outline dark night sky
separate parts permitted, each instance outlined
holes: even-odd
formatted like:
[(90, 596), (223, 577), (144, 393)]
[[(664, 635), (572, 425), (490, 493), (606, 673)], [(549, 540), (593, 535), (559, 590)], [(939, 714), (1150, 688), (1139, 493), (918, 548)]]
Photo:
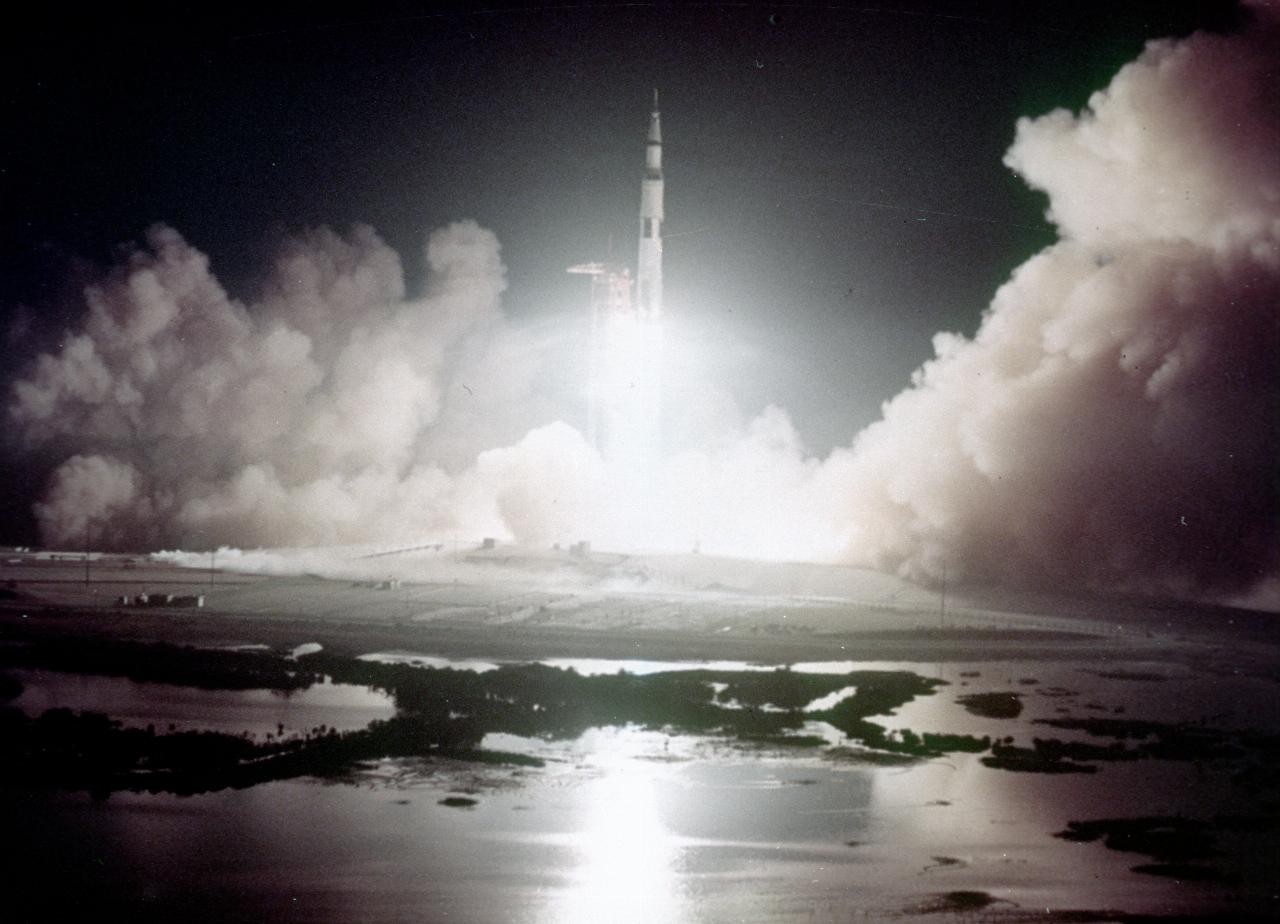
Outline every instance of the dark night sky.
[(1231, 3), (992, 4), (891, 2), (877, 5), (605, 4), (478, 10), (462, 5), (394, 4), (331, 16), (284, 6), (266, 13), (190, 13), (125, 6), (87, 20), (67, 6), (34, 23), (6, 22), (2, 108), (6, 133), (0, 160), (0, 308), (10, 321), (6, 379), (79, 315), (78, 286), (154, 221), (169, 223), (207, 254), (232, 294), (249, 301), (277, 236), (309, 226), (370, 223), (401, 253), (412, 282), (420, 280), (420, 245), (427, 230), (467, 216), (497, 232), (509, 271), (508, 313), (518, 324), (585, 308), (582, 281), (563, 273), (569, 263), (604, 257), (611, 234), (621, 256), (632, 259), (649, 88), (661, 87), (666, 148), (668, 309), (744, 345), (734, 385), (747, 412), (771, 402), (787, 407), (813, 452), (846, 443), (931, 353), (930, 336), (943, 328), (971, 333), (997, 284), (1054, 236), (1042, 217), (1044, 202), (1000, 163), (1018, 117), (1082, 104), (1151, 38), (1230, 23)]

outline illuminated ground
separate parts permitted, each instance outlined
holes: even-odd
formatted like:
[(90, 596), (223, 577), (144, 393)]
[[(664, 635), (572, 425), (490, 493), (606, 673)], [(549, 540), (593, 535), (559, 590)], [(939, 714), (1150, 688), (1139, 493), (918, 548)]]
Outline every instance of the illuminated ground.
[[(1126, 601), (950, 590), (944, 603), (941, 593), (872, 572), (832, 566), (744, 562), (700, 556), (635, 556), (498, 550), (433, 551), (371, 557), (366, 553), (290, 559), (330, 575), (277, 576), (176, 566), (140, 555), (100, 555), (86, 563), (81, 552), (55, 556), (13, 552), (4, 555), (1, 609), (10, 634), (104, 635), (195, 644), (265, 644), (285, 648), (311, 641), (345, 654), (394, 649), (445, 655), (511, 658), (582, 656), (667, 659), (734, 658), (768, 662), (829, 658), (931, 662), (1007, 658), (1143, 658), (1256, 663), (1262, 673), (1276, 662), (1271, 614)], [(118, 600), (140, 594), (204, 595), (204, 608), (124, 606)], [(264, 569), (260, 559), (242, 564)]]

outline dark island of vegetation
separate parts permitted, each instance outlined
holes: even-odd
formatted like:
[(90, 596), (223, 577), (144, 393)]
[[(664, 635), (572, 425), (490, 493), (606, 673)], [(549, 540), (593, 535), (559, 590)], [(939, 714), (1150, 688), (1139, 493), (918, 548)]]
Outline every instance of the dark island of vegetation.
[[(49, 669), (228, 690), (259, 688), (291, 691), (328, 679), (383, 690), (395, 699), (396, 715), (346, 733), (320, 726), (307, 733), (258, 741), (247, 735), (127, 728), (105, 715), (54, 710), (33, 718), (12, 707), (0, 713), (0, 730), (9, 758), (0, 771), (0, 783), (13, 786), (60, 786), (103, 794), (122, 789), (193, 793), (306, 775), (340, 777), (361, 763), (387, 758), (436, 757), (537, 766), (539, 758), (482, 749), (484, 735), (497, 732), (547, 740), (569, 740), (594, 727), (630, 725), (669, 733), (716, 736), (753, 747), (820, 748), (827, 742), (803, 729), (807, 721), (824, 721), (847, 736), (848, 745), (826, 749), (824, 757), (866, 763), (895, 763), (959, 752), (982, 753), (985, 766), (1009, 771), (1059, 774), (1096, 772), (1098, 762), (1231, 759), (1237, 786), (1273, 787), (1280, 762), (1280, 738), (1195, 725), (1112, 718), (1063, 718), (1036, 721), (1049, 727), (1085, 731), (1098, 743), (1035, 738), (1029, 748), (1004, 739), (888, 728), (882, 721), (915, 697), (930, 695), (946, 682), (907, 671), (864, 670), (841, 674), (814, 674), (788, 670), (700, 670), (590, 676), (538, 664), (509, 665), (485, 672), (381, 663), (321, 652), (294, 659), (268, 652), (210, 650), (130, 642), (94, 643), (59, 640), (0, 647), (0, 666)], [(993, 693), (960, 698), (972, 712), (1006, 716), (1022, 706), (1017, 693)], [(21, 693), (21, 684), (0, 672), (0, 692), (9, 700)], [(814, 704), (835, 692), (842, 695), (825, 709)]]
[(971, 714), (987, 718), (1010, 719), (1018, 717), (1023, 709), (1021, 694), (1014, 692), (991, 692), (961, 696), (956, 701)]
[(257, 651), (186, 647), (163, 643), (98, 640), (91, 642), (60, 640), (0, 645), (0, 668), (26, 668), (125, 678), (137, 682), (165, 683), (210, 690), (270, 689), (284, 691), (304, 689), (322, 680), (322, 675), (286, 658)]
[(1206, 862), (1218, 857), (1217, 831), (1233, 827), (1233, 818), (1225, 817), (1211, 821), (1177, 816), (1154, 816), (1148, 817), (1103, 819), (1069, 822), (1066, 830), (1059, 832), (1054, 836), (1070, 841), (1087, 842), (1101, 840), (1108, 849), (1145, 855), (1156, 862), (1132, 866), (1134, 872), (1195, 881), (1218, 881), (1230, 878), (1219, 868)]
[[(121, 789), (194, 793), (304, 775), (338, 776), (364, 761), (401, 757), (446, 756), (477, 761), (540, 765), (538, 758), (479, 749), (483, 737), (492, 731), (557, 741), (574, 738), (592, 726), (629, 725), (672, 733), (715, 735), (753, 745), (813, 747), (822, 740), (800, 733), (806, 720), (824, 720), (866, 748), (907, 757), (930, 757), (953, 751), (984, 751), (991, 741), (965, 736), (888, 730), (868, 717), (887, 715), (916, 696), (928, 695), (945, 682), (904, 671), (857, 671), (845, 674), (811, 674), (789, 671), (676, 671), (639, 676), (623, 673), (591, 677), (538, 664), (510, 665), (485, 673), (380, 663), (321, 653), (294, 660), (263, 652), (217, 651), (123, 642), (92, 646), (66, 641), (7, 647), (0, 655), (2, 665), (93, 673), (219, 689), (299, 689), (324, 679), (382, 689), (395, 698), (396, 717), (343, 733), (322, 726), (307, 733), (259, 742), (243, 735), (127, 728), (105, 715), (56, 709), (32, 718), (11, 707), (0, 714), (0, 732), (10, 754), (0, 775), (5, 786), (61, 786), (104, 794)], [(826, 710), (807, 709), (815, 700), (849, 687), (856, 689)]]

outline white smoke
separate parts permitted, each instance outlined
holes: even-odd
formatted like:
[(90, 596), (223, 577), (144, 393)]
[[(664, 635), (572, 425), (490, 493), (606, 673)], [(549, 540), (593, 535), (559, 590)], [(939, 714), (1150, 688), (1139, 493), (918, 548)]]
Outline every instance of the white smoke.
[(1023, 265), (997, 293), (974, 340), (940, 333), (935, 339), (936, 358), (916, 373), (912, 387), (886, 404), (883, 419), (858, 436), (848, 461), (855, 490), (849, 514), (856, 527), (849, 549), (853, 558), (917, 578), (936, 579), (944, 570), (984, 580), (1091, 585), (1197, 593), (1243, 587), (1276, 572), (1280, 521), (1276, 478), (1280, 337), (1280, 96), (1274, 76), (1280, 49), (1270, 23), (1236, 38), (1197, 34), (1182, 42), (1154, 41), (1076, 116), (1063, 110), (1021, 121), (1006, 163), (1049, 196), (1049, 214), (1062, 239)]
[(943, 333), (909, 388), (885, 404), (882, 418), (824, 461), (810, 457), (784, 411), (774, 407), (745, 422), (719, 386), (668, 402), (668, 431), (691, 436), (658, 463), (652, 484), (639, 494), (536, 394), (535, 381), (547, 371), (545, 343), (507, 324), (500, 307), (505, 278), (495, 237), (469, 221), (435, 232), (427, 245), (430, 280), (422, 296), (407, 295), (398, 257), (369, 229), (312, 232), (286, 244), (257, 303), (245, 306), (226, 296), (202, 255), (167, 227), (152, 230), (147, 247), (86, 293), (87, 317), (56, 354), (42, 355), (13, 390), (9, 418), (26, 449), (62, 453), (36, 512), (46, 542), (148, 547), (329, 545), (491, 535), (539, 546), (574, 540), (766, 557), (843, 559), (914, 578), (1229, 594), (1279, 573), (1280, 513), (1276, 483), (1280, 280), (1280, 107), (1272, 73), (1280, 52), (1273, 27), (1265, 23), (1240, 36), (1154, 42), (1077, 116), (1062, 110), (1021, 122), (1005, 162), (1046, 195), (1061, 240), (1026, 262), (996, 294), (974, 339)]
[[(44, 540), (54, 545), (85, 541), (126, 546), (248, 544), (275, 545), (402, 540), (462, 529), (502, 531), (497, 497), (506, 496), (483, 470), (465, 478), (445, 465), (478, 448), (457, 446), (458, 434), (478, 412), (486, 417), (482, 435), (502, 430), (500, 404), (518, 404), (528, 413), (527, 393), (537, 363), (521, 355), (499, 309), (505, 277), (494, 235), (466, 221), (432, 234), (425, 253), (432, 276), (425, 296), (407, 300), (399, 258), (369, 228), (357, 227), (346, 240), (324, 228), (287, 243), (258, 303), (248, 308), (229, 298), (209, 271), (208, 260), (171, 229), (157, 226), (148, 234), (148, 246), (85, 293), (88, 311), (82, 330), (69, 336), (58, 354), (40, 356), (29, 376), (15, 385), (9, 414), (29, 447), (72, 445), (77, 453), (56, 469), (36, 513)], [(507, 453), (543, 451), (532, 435)]]

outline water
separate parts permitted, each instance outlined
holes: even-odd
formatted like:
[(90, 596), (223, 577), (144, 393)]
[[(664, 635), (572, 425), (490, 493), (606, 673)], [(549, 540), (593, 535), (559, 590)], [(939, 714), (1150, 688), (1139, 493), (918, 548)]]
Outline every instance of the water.
[[(1007, 721), (972, 715), (956, 699), (974, 693), (995, 691), (1019, 693), (1024, 710), (1018, 721), (1024, 725), (1039, 719), (1057, 719), (1065, 716), (1120, 719), (1133, 718), (1156, 719), (1166, 722), (1203, 722), (1211, 727), (1237, 729), (1280, 729), (1280, 702), (1274, 681), (1254, 677), (1195, 672), (1184, 666), (1133, 662), (1100, 666), (1053, 662), (1027, 663), (1001, 661), (965, 664), (915, 665), (915, 671), (948, 681), (935, 695), (916, 699), (899, 708), (888, 725), (993, 737), (1009, 734)], [(1041, 737), (1084, 740), (1088, 734), (1040, 726), (1033, 731)]]
[(322, 724), (341, 731), (363, 728), (376, 719), (389, 719), (395, 714), (394, 703), (388, 694), (362, 686), (324, 682), (302, 690), (284, 692), (264, 689), (238, 690), (209, 690), (159, 683), (142, 683), (123, 678), (76, 674), (56, 671), (23, 669), (7, 671), (24, 683), (24, 692), (13, 704), (31, 717), (53, 708), (102, 712), (132, 728), (153, 724), (161, 732), (173, 726), (181, 730), (214, 731), (237, 735), (247, 730), (254, 736), (285, 734), (303, 734)]
[(452, 659), (400, 650), (370, 653), (358, 656), (358, 660), (366, 662), (394, 665), (398, 664), (426, 668), (443, 668), (481, 673), (499, 669), (500, 665), (496, 662), (473, 659)]
[[(550, 667), (573, 671), (583, 676), (611, 675), (623, 672), (638, 676), (676, 671), (751, 671), (766, 672), (782, 669), (784, 665), (755, 663), (735, 660), (689, 661), (668, 661), (633, 659), (588, 658), (552, 658), (537, 662)], [(359, 661), (483, 672), (497, 669), (503, 662), (472, 659), (457, 659), (400, 650), (367, 653), (358, 657)], [(842, 674), (857, 670), (902, 670), (916, 672), (921, 669), (921, 664), (910, 662), (867, 661), (842, 661), (801, 662), (785, 665), (785, 669), (803, 673), (826, 674)]]
[[(682, 742), (676, 754), (654, 733), (615, 729), (564, 745), (568, 761), (547, 771), (480, 779), (467, 769), (438, 770), (434, 777), (397, 779), (390, 764), (377, 784), (357, 787), (295, 781), (185, 798), (121, 793), (98, 805), (81, 796), (54, 795), (8, 807), (14, 834), (30, 847), (22, 862), (47, 864), (102, 891), (105, 910), (143, 903), (161, 918), (197, 909), (213, 918), (256, 919), (291, 912), (313, 921), (387, 920), (517, 921), (541, 924), (640, 922), (851, 920), (855, 912), (888, 918), (932, 892), (979, 888), (1025, 907), (1163, 909), (1172, 885), (1127, 871), (1134, 858), (1050, 837), (1069, 817), (1113, 814), (1121, 807), (1116, 792), (1079, 779), (1019, 777), (986, 769), (970, 758), (899, 769), (842, 768), (814, 759), (745, 758)], [(1141, 781), (1174, 792), (1188, 783), (1188, 768), (1170, 767)], [(1213, 897), (1211, 890), (1182, 887), (1175, 892), (1183, 910)], [(461, 790), (479, 801), (473, 809), (447, 808), (438, 800)], [(1115, 779), (1123, 792), (1133, 767), (1116, 767)]]
[(307, 642), (294, 647), (288, 656), (291, 659), (295, 660), (300, 657), (311, 654), (317, 653), (323, 650), (323, 646), (315, 642)]
[[(298, 780), (190, 797), (117, 793), (101, 804), (79, 794), (0, 793), (13, 837), (24, 846), (14, 881), (36, 883), (48, 872), (71, 887), (40, 894), (40, 902), (79, 902), (106, 917), (145, 910), (157, 919), (433, 920), (540, 923), (896, 920), (932, 895), (959, 890), (983, 891), (1023, 909), (1117, 908), (1132, 913), (1240, 912), (1268, 907), (1271, 876), (1254, 870), (1239, 889), (1146, 876), (1130, 871), (1146, 857), (1053, 838), (1072, 819), (1168, 814), (1203, 816), (1247, 809), (1224, 766), (1164, 761), (1101, 764), (1094, 776), (1013, 773), (982, 766), (978, 755), (956, 754), (903, 767), (860, 765), (814, 750), (753, 749), (722, 740), (610, 726), (564, 742), (489, 734), (481, 747), (540, 756), (548, 763), (538, 770), (451, 763), (382, 762), (359, 773), (353, 786)], [(1273, 727), (1274, 703), (1258, 701), (1266, 682), (1170, 670), (1166, 681), (1099, 678), (1088, 665), (988, 663), (919, 669), (925, 676), (944, 676), (952, 684), (905, 705), (886, 724), (928, 731), (1065, 738), (1071, 733), (1032, 724), (1067, 703), (1073, 714), (1175, 720), (1217, 715), (1228, 725)], [(1026, 708), (1016, 720), (972, 716), (954, 701), (961, 693), (1021, 691)], [(77, 677), (88, 684), (108, 680), (115, 693), (107, 712), (129, 707), (129, 681)], [(439, 800), (461, 794), (477, 801), (471, 808), (447, 808)], [(1273, 834), (1253, 851), (1261, 858), (1278, 855)], [(229, 703), (243, 694), (188, 693)], [(19, 909), (35, 891), (17, 886)], [(887, 668), (884, 664), (849, 664), (846, 669)], [(212, 700), (186, 712), (193, 721)], [(1223, 842), (1228, 854), (1250, 846)]]
[(832, 692), (822, 697), (817, 698), (805, 706), (803, 712), (817, 712), (831, 709), (846, 699), (855, 695), (857, 691), (857, 686), (848, 686)]

